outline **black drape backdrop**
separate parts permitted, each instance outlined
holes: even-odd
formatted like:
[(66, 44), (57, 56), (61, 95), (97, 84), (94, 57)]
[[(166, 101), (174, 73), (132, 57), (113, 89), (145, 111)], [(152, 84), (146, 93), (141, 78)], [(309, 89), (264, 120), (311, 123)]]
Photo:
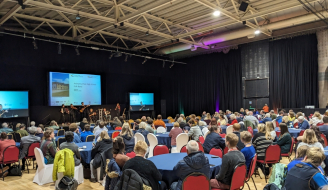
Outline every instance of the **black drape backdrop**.
[(270, 80), (270, 99), (271, 107), (275, 108), (304, 108), (305, 105), (314, 105), (318, 108), (318, 62), (317, 41), (316, 34), (311, 34), (288, 39), (278, 40), (270, 42), (269, 47)]
[(220, 53), (215, 53), (203, 55), (182, 60), (181, 61), (188, 63), (187, 67), (182, 65), (176, 65), (171, 69), (175, 71), (163, 80), (164, 91), (163, 89), (162, 92), (166, 98), (167, 102), (171, 102), (167, 106), (168, 113), (183, 113), (188, 114), (195, 113), (199, 114), (204, 110), (211, 113), (220, 109), (223, 110), (227, 109), (238, 110), (242, 105), (242, 84), (241, 73), (242, 75), (240, 50), (231, 50), (228, 54)]

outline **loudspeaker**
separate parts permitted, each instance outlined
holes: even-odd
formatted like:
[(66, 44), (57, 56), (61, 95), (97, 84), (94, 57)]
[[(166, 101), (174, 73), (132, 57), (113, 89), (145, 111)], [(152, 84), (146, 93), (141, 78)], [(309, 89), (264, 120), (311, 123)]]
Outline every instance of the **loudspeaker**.
[(161, 113), (160, 113), (162, 116), (162, 118), (166, 118), (166, 100), (161, 100)]
[(249, 4), (243, 1), (242, 1), (240, 5), (239, 10), (243, 11), (244, 13), (247, 9)]

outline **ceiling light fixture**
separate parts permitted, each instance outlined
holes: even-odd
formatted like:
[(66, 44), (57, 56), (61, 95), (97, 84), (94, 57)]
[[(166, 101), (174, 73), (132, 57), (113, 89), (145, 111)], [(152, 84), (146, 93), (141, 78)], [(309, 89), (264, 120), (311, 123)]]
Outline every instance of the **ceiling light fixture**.
[(79, 45), (75, 47), (76, 55), (79, 56), (80, 55), (79, 48), (78, 50)]
[(125, 59), (124, 61), (127, 62), (128, 56), (128, 54), (126, 54)]
[(174, 65), (174, 61), (169, 68), (171, 69)]
[(113, 59), (112, 58), (114, 55), (113, 51), (109, 57), (109, 59)]
[(220, 15), (220, 11), (217, 10), (213, 12), (213, 15), (217, 17), (218, 16)]
[(146, 57), (142, 63), (143, 65), (147, 60), (147, 59)]
[(37, 50), (38, 48), (37, 44), (35, 40), (35, 37), (33, 35), (33, 39), (34, 39), (32, 43), (33, 43), (34, 49)]
[(259, 29), (257, 29), (257, 31), (256, 29), (254, 33), (256, 34), (260, 34), (261, 33)]

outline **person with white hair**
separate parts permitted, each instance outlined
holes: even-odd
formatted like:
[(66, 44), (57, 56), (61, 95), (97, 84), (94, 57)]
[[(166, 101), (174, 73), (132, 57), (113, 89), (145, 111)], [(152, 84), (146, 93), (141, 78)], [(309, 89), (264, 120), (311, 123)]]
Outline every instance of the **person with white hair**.
[(261, 122), (260, 120), (260, 123), (272, 122), (272, 120), (270, 116), (270, 113), (266, 113), (264, 118)]
[(3, 124), (2, 122), (2, 128), (0, 129), (0, 133), (5, 132), (7, 134), (13, 132), (13, 130), (12, 129), (8, 127), (8, 123), (4, 122)]
[(181, 190), (183, 181), (188, 175), (194, 172), (202, 173), (203, 174), (209, 179), (210, 179), (210, 167), (208, 158), (205, 155), (202, 151), (199, 151), (199, 146), (197, 142), (193, 140), (192, 140), (187, 143), (186, 149), (187, 147), (187, 156), (184, 157), (182, 161), (181, 159), (173, 169), (179, 179), (178, 182), (173, 182), (170, 189), (173, 190)]
[(230, 121), (229, 121), (231, 126), (232, 125), (239, 122), (237, 120), (236, 118), (236, 115), (235, 114), (231, 114), (230, 117)]
[(41, 142), (41, 138), (36, 136), (35, 135), (37, 131), (37, 128), (35, 127), (30, 127), (30, 131), (29, 129), (30, 134), (27, 136), (21, 138), (20, 146), (20, 150), (19, 159), (22, 159), (22, 170), (26, 169), (25, 168), (25, 161), (26, 161), (25, 157), (27, 156), (28, 150), (29, 147), (31, 143), (36, 142)]
[(307, 120), (305, 120), (304, 116), (299, 116), (298, 119), (298, 126), (296, 126), (294, 127), (300, 129), (305, 130), (310, 128), (310, 126)]
[(256, 126), (260, 123), (259, 122), (257, 118), (253, 116), (253, 112), (251, 111), (250, 111), (247, 113), (248, 115), (244, 117), (244, 121), (246, 121), (247, 120), (251, 122)]
[(35, 127), (35, 121), (31, 121), (30, 123), (30, 127), (34, 127), (33, 126)]

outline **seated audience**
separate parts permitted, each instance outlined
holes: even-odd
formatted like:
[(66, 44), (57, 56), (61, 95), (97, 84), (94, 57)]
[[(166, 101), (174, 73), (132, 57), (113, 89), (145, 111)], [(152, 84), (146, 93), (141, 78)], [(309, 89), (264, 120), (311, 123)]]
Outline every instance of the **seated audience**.
[(215, 112), (214, 116), (212, 117), (216, 119), (217, 122), (219, 118), (219, 113), (217, 112)]
[(195, 120), (191, 119), (192, 120), (188, 120), (190, 121), (188, 122), (191, 127), (189, 131), (185, 130), (185, 133), (188, 133), (188, 136), (192, 138), (190, 139), (197, 141), (199, 140), (199, 136), (202, 136), (202, 132), (199, 127), (199, 126), (196, 125)]
[(94, 131), (95, 139), (99, 139), (97, 138), (99, 137), (101, 132), (104, 131), (108, 132), (108, 130), (105, 126), (105, 124), (102, 120), (99, 124), (99, 127), (97, 131), (95, 133)]
[(208, 158), (206, 157), (202, 151), (199, 151), (199, 146), (197, 142), (193, 140), (192, 140), (190, 141), (189, 141), (186, 147), (187, 149), (187, 156), (184, 157), (183, 160), (180, 160), (173, 169), (179, 179), (178, 182), (173, 182), (170, 189), (173, 190), (182, 190), (182, 184), (185, 178), (190, 174), (194, 172), (202, 173), (203, 174), (209, 179), (210, 179), (210, 166)]
[(154, 125), (157, 126), (161, 126), (165, 128), (166, 128), (165, 122), (162, 120), (162, 116), (160, 114), (159, 116), (158, 114), (157, 119), (158, 120), (154, 121)]
[[(90, 181), (94, 183), (97, 182), (97, 168), (101, 167), (102, 165), (102, 154), (106, 151), (113, 148), (113, 143), (109, 136), (108, 135), (107, 131), (103, 131), (100, 133), (100, 137), (99, 139), (96, 143), (94, 147), (91, 152), (91, 159), (92, 159), (90, 163), (91, 178)], [(87, 127), (86, 125), (85, 128)]]
[(273, 122), (269, 122), (271, 121), (265, 123), (267, 132), (269, 132), (273, 140), (277, 139), (276, 138), (276, 132), (274, 127)]
[[(122, 126), (124, 124), (124, 120), (123, 116), (119, 116), (118, 119), (121, 123), (121, 125), (117, 125), (119, 126)], [(116, 126), (116, 127), (117, 127), (117, 126)]]
[(154, 120), (150, 119), (146, 121), (148, 122), (147, 123), (146, 130), (150, 132), (148, 133), (154, 133), (155, 126), (153, 125), (153, 121)]
[(43, 135), (44, 135), (43, 141), (41, 143), (40, 148), (43, 154), (45, 159), (44, 159), (46, 164), (53, 164), (54, 162), (55, 156), (57, 152), (58, 151), (59, 151), (58, 147), (57, 147), (55, 142), (51, 139), (54, 139), (55, 137), (54, 132), (50, 130), (46, 130), (48, 131), (45, 131)]
[(294, 112), (290, 112), (288, 116), (289, 121), (293, 123), (295, 119), (295, 113)]
[(327, 139), (328, 137), (328, 116), (324, 116), (323, 119), (323, 121), (324, 125), (320, 126), (319, 125), (319, 129), (326, 137)]
[(205, 141), (203, 145), (204, 151), (205, 153), (209, 154), (210, 150), (213, 148), (221, 148), (223, 151), (225, 147), (225, 142), (221, 136), (219, 135), (220, 133), (220, 131), (217, 125), (214, 125), (209, 128), (209, 132), (206, 136)]
[(136, 152), (136, 156), (133, 158), (128, 160), (123, 167), (123, 172), (127, 169), (131, 169), (135, 171), (141, 176), (147, 179), (149, 182), (151, 186), (152, 190), (162, 190), (166, 189), (166, 185), (165, 182), (161, 181), (162, 180), (162, 176), (153, 162), (144, 158), (147, 151), (148, 145), (143, 141), (138, 141), (135, 146), (134, 149), (135, 154)]
[(74, 137), (73, 142), (76, 143), (81, 143), (82, 141), (81, 142), (81, 137), (79, 131), (79, 129), (76, 123), (72, 123), (71, 125), (70, 123), (69, 130), (69, 131), (73, 132)]
[(311, 129), (314, 130), (314, 131), (319, 143), (321, 143), (324, 148), (326, 147), (325, 142), (325, 141), (321, 135), (322, 135), (322, 132), (320, 131), (318, 126), (312, 126)]
[(234, 172), (234, 169), (237, 165), (241, 163), (245, 163), (245, 158), (243, 154), (237, 148), (237, 144), (239, 140), (237, 135), (233, 133), (229, 133), (231, 134), (226, 135), (226, 145), (229, 149), (228, 153), (224, 154), (222, 160), (222, 167), (221, 167), (218, 175), (216, 175), (215, 179), (210, 179), (210, 184), (212, 188), (225, 189), (230, 189), (231, 179), (232, 181), (232, 176)]
[(233, 125), (233, 133), (237, 135), (239, 140), (237, 146), (238, 150), (239, 150), (243, 149), (245, 145), (243, 145), (245, 144), (241, 142), (240, 133), (240, 131), (241, 125), (238, 123), (234, 124)]
[(296, 126), (294, 127), (300, 129), (305, 130), (310, 128), (310, 126), (307, 120), (305, 120), (304, 116), (299, 116), (298, 119), (299, 123), (298, 121), (298, 126)]
[(81, 134), (80, 137), (81, 135), (81, 140), (82, 142), (86, 142), (86, 140), (87, 136), (91, 135), (95, 135), (90, 131), (90, 126), (91, 125), (88, 124), (84, 125), (84, 130)]
[(169, 135), (170, 138), (171, 136), (171, 145), (172, 147), (176, 147), (176, 139), (179, 134), (183, 133), (182, 129), (180, 128), (180, 124), (177, 122), (176, 121), (173, 125), (173, 127), (170, 132)]
[(240, 113), (236, 112), (233, 114), (235, 114), (237, 122), (240, 123), (238, 122), (243, 122), (243, 117), (241, 117)]
[(274, 111), (275, 110), (271, 110), (270, 113), (270, 118), (273, 120), (277, 118), (277, 116)]
[(135, 132), (140, 133), (144, 136), (144, 137), (147, 144), (149, 144), (149, 142), (147, 136), (149, 133), (146, 129), (145, 131), (146, 127), (147, 124), (145, 122), (141, 122), (139, 126), (139, 129)]
[(122, 127), (122, 129), (119, 136), (121, 136), (123, 138), (125, 147), (125, 152), (127, 152), (128, 153), (133, 151), (135, 144), (135, 140), (134, 135), (131, 129), (130, 128), (129, 124), (125, 123), (124, 123)]
[[(6, 148), (13, 145), (14, 146), (16, 145), (14, 140), (10, 139), (8, 139), (8, 137), (6, 133), (7, 132), (1, 132), (0, 137), (0, 161), (4, 160), (3, 159), (3, 153)], [(10, 168), (5, 169), (7, 170)]]
[(282, 123), (279, 124), (280, 132), (280, 136), (279, 136), (277, 141), (276, 144), (280, 145), (281, 151), (282, 154), (287, 153), (290, 151), (292, 140), (292, 138), (289, 132), (286, 124)]
[(293, 127), (293, 123), (290, 121), (289, 120), (288, 116), (283, 116), (281, 124), (282, 123), (283, 123), (287, 125), (287, 127), (292, 128)]
[(277, 119), (276, 117), (276, 121), (280, 124), (282, 121), (283, 115), (284, 117), (284, 112), (282, 111), (281, 110), (278, 114)]
[(118, 126), (122, 126), (122, 122), (120, 121), (118, 117), (114, 117), (113, 121), (111, 122), (110, 123), (110, 124), (113, 128), (114, 129)]
[(226, 119), (225, 119), (223, 114), (220, 114), (219, 117), (218, 124), (221, 125), (227, 125)]
[(84, 129), (86, 124), (87, 126), (88, 123), (87, 118), (83, 118), (82, 121), (81, 123), (80, 121), (80, 125), (79, 125), (82, 131), (86, 130)]
[(37, 131), (36, 136), (40, 137), (42, 139), (44, 134), (43, 133), (43, 128), (40, 127), (42, 126), (43, 127), (42, 123), (41, 125), (40, 123), (38, 128), (37, 126)]
[(15, 132), (18, 133), (19, 133), (21, 137), (21, 138), (29, 135), (29, 134), (25, 129), (26, 125), (25, 127), (25, 124), (21, 124), (19, 122), (16, 126), (16, 130), (18, 128), (20, 129)]
[(176, 114), (175, 119), (174, 117), (174, 122), (177, 122), (180, 116), (180, 114)]
[(258, 126), (259, 122), (257, 118), (253, 116), (253, 112), (251, 111), (249, 111), (247, 115), (247, 116), (244, 117), (244, 121), (248, 120), (248, 121), (252, 122), (255, 126)]
[(201, 118), (202, 122), (205, 118), (206, 116), (206, 111), (203, 111)]
[[(26, 157), (28, 153), (28, 149), (31, 143), (36, 142), (41, 142), (41, 138), (36, 136), (35, 136), (37, 129), (36, 127), (30, 127), (30, 134), (21, 138), (20, 146), (19, 150), (20, 149), (19, 159), (22, 159), (22, 170), (26, 169), (25, 168), (25, 163), (26, 159), (24, 158)], [(24, 127), (25, 129), (25, 126)]]
[(135, 121), (133, 127), (133, 131), (135, 131), (139, 129), (139, 125), (141, 121), (142, 120), (138, 119), (136, 120)]
[(239, 113), (243, 115), (246, 115), (244, 108), (240, 108), (240, 112)]
[(247, 131), (244, 131), (240, 133), (240, 137), (243, 144), (244, 142), (245, 147), (240, 151), (244, 154), (245, 159), (245, 163), (247, 167), (247, 171), (248, 171), (253, 158), (255, 156), (256, 152), (256, 151), (251, 141), (252, 141), (252, 135), (251, 133)]
[(0, 133), (5, 132), (6, 134), (11, 133), (14, 131), (12, 129), (8, 127), (8, 123), (4, 122), (3, 124), (2, 122), (2, 128), (0, 129)]
[(185, 125), (186, 127), (186, 122), (184, 122), (182, 117), (179, 117), (177, 121), (177, 124), (178, 122), (181, 129), (182, 130), (184, 130)]
[(322, 115), (318, 112), (315, 112), (311, 119), (310, 118), (310, 123), (314, 126), (315, 126), (319, 123), (322, 123), (323, 121)]
[(312, 147), (307, 150), (306, 155), (303, 160), (303, 161), (297, 164), (288, 171), (285, 181), (284, 189), (286, 190), (307, 189), (321, 189), (325, 186), (328, 185), (328, 181), (323, 172), (321, 172), (318, 168), (325, 159), (325, 156), (324, 151), (317, 147)]
[(231, 120), (230, 125), (236, 124), (234, 123), (238, 123), (238, 122), (236, 118), (236, 115), (232, 114), (230, 116), (230, 122)]
[[(302, 138), (302, 142), (300, 142), (297, 148), (299, 148), (301, 146), (305, 145), (309, 147), (317, 147), (321, 149), (323, 152), (324, 150), (324, 149), (322, 145), (318, 140), (316, 136), (315, 131), (312, 129), (309, 129), (305, 130)], [(297, 155), (296, 156), (297, 158)]]
[(54, 120), (53, 119), (50, 123), (49, 127), (55, 129), (53, 130), (58, 130), (59, 128), (59, 127), (56, 121)]
[(272, 122), (272, 120), (270, 116), (270, 113), (266, 113), (265, 116), (262, 121), (259, 122), (261, 123)]
[[(304, 145), (300, 147), (297, 150), (297, 157), (287, 165), (287, 169), (288, 171), (292, 168), (297, 164), (303, 161), (303, 160), (306, 155), (306, 153), (309, 148), (308, 146)], [(324, 172), (324, 171), (321, 166), (317, 167), (322, 171), (320, 172)]]
[(81, 162), (81, 157), (80, 155), (79, 148), (74, 142), (73, 144), (74, 137), (74, 133), (71, 131), (67, 131), (66, 130), (65, 135), (66, 142), (61, 143), (60, 146), (60, 150), (62, 150), (66, 148), (72, 150), (72, 151), (74, 154), (74, 158), (75, 166), (78, 166)]
[(207, 113), (205, 118), (203, 119), (206, 120), (211, 120), (211, 116), (210, 113)]

